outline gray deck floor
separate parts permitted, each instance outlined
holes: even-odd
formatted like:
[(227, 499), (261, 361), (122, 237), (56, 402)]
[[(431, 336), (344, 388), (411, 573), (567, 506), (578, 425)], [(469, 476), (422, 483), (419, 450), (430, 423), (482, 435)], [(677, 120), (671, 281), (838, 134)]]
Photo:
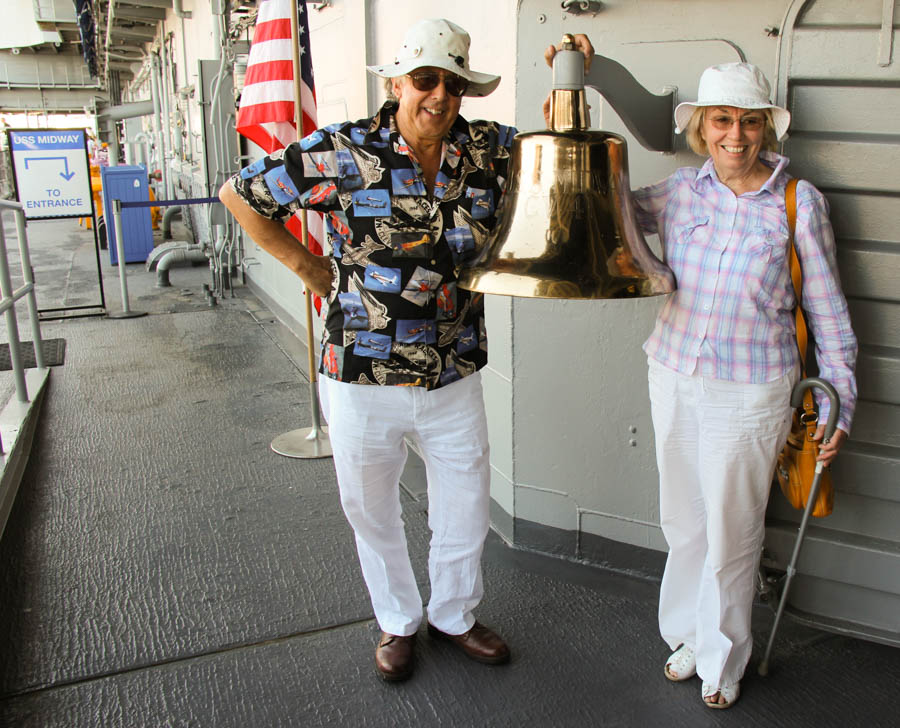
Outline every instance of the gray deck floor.
[[(133, 264), (128, 267), (131, 308), (150, 314), (136, 319), (84, 318), (43, 323), (43, 336), (67, 339), (66, 362), (53, 370), (30, 460), (0, 548), (0, 725), (21, 727), (256, 726), (898, 726), (900, 650), (785, 623), (777, 645), (770, 678), (759, 678), (755, 671), (773, 616), (764, 606), (755, 611), (756, 648), (737, 707), (717, 713), (701, 705), (699, 680), (673, 685), (662, 676), (667, 650), (658, 635), (655, 618), (658, 585), (585, 565), (511, 549), (492, 535), (485, 556), (486, 597), (477, 616), (509, 639), (514, 660), (504, 667), (480, 666), (420, 632), (417, 673), (404, 684), (383, 684), (373, 669), (372, 655), (377, 632), (356, 561), (352, 535), (341, 514), (331, 460), (286, 459), (268, 450), (273, 436), (309, 423), (309, 389), (303, 374), (304, 348), (245, 287), (210, 309), (200, 290), (209, 273), (203, 268), (173, 268), (171, 289), (155, 289), (155, 275)], [(90, 300), (96, 281), (84, 272), (94, 238), (71, 221), (29, 224), (41, 307)], [(426, 596), (427, 505), (412, 492), (403, 492), (410, 550)], [(109, 311), (121, 309), (116, 272), (103, 257)]]

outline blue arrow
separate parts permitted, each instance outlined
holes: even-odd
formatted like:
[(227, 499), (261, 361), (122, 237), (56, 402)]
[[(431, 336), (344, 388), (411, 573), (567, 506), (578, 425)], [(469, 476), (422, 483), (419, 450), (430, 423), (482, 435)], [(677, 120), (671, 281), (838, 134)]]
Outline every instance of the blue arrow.
[(76, 172), (69, 172), (67, 157), (43, 157), (39, 158), (25, 158), (25, 168), (27, 171), (29, 162), (38, 161), (62, 160), (64, 163), (65, 172), (61, 172), (60, 176), (69, 181), (75, 176)]

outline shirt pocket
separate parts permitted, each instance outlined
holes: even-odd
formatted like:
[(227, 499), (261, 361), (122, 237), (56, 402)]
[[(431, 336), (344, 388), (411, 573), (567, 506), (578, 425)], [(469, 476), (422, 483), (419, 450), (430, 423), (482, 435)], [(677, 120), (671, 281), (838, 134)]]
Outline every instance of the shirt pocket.
[(685, 264), (692, 262), (696, 264), (702, 256), (702, 252), (707, 248), (712, 234), (712, 227), (709, 217), (704, 216), (694, 219), (687, 223), (673, 225), (667, 233), (664, 247), (665, 261), (671, 267), (677, 278), (680, 278)]
[(754, 228), (747, 234), (746, 247), (749, 253), (754, 253), (770, 261), (784, 259), (787, 253), (788, 245), (788, 233), (779, 229)]
[(747, 268), (747, 283), (749, 291), (755, 294), (756, 302), (760, 309), (780, 309), (791, 308), (793, 304), (793, 297), (790, 279), (788, 249), (790, 244), (787, 230), (764, 228), (755, 228), (748, 233), (744, 247), (748, 257)]

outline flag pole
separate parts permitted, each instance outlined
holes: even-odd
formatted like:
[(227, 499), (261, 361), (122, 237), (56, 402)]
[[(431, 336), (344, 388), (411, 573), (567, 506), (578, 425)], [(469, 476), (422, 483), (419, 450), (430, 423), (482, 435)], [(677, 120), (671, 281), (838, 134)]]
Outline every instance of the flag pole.
[[(277, 436), (272, 442), (270, 446), (273, 451), (283, 456), (304, 459), (331, 457), (332, 451), (326, 428), (320, 424), (319, 402), (317, 384), (317, 369), (313, 335), (312, 296), (309, 286), (305, 286), (305, 293), (308, 365), (312, 427), (292, 430)], [(303, 135), (303, 125), (300, 60), (298, 31), (299, 23), (297, 0), (291, 0), (291, 34), (293, 61), (293, 74), (295, 97), (295, 119), (298, 141)], [(301, 218), (303, 245), (309, 250), (309, 236), (307, 211), (304, 207), (301, 211)]]

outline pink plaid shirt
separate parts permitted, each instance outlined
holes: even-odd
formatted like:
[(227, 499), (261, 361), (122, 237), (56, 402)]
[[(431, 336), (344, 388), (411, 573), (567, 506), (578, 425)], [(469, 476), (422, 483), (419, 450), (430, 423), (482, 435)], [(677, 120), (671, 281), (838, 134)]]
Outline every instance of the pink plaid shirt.
[[(681, 168), (663, 181), (634, 192), (642, 229), (660, 235), (665, 259), (677, 278), (677, 291), (668, 299), (644, 348), (649, 357), (678, 372), (738, 382), (760, 383), (774, 380), (791, 370), (797, 361), (794, 314), (795, 297), (789, 273), (788, 231), (784, 196), (788, 158), (763, 151), (760, 159), (775, 170), (759, 191), (736, 196), (718, 180), (711, 158), (700, 168)], [(855, 367), (857, 348), (837, 270), (834, 237), (824, 196), (808, 182), (801, 181), (797, 190), (797, 216), (795, 242), (803, 273), (802, 299), (808, 325), (814, 337), (820, 376), (834, 385), (842, 401), (838, 426), (849, 433), (856, 401)], [(820, 402), (820, 421), (825, 422), (829, 408), (826, 400)]]

